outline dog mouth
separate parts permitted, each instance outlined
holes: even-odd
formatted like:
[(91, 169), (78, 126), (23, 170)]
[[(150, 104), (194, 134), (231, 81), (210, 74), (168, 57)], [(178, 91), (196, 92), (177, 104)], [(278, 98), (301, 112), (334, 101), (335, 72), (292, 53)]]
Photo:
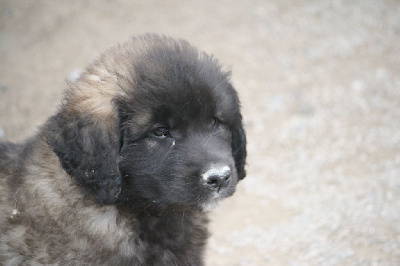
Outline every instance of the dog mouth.
[(228, 187), (223, 188), (213, 192), (211, 196), (210, 196), (208, 200), (200, 204), (200, 209), (204, 212), (208, 212), (213, 210), (220, 205), (221, 202), (235, 193), (236, 188), (236, 184)]

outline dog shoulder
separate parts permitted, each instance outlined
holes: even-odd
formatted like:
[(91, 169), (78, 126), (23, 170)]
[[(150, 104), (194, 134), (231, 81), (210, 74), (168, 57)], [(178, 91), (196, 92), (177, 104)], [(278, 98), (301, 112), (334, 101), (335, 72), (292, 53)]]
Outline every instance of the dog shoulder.
[[(88, 193), (63, 169), (57, 156), (49, 145), (42, 138), (40, 134), (23, 146), (19, 146), (9, 143), (0, 145), (0, 168), (0, 199), (1, 203), (0, 212), (0, 235), (0, 261), (13, 261), (18, 258), (25, 263), (37, 262), (42, 258), (46, 258), (47, 262), (57, 263), (77, 261), (105, 262), (108, 258), (120, 262), (120, 258), (141, 257), (136, 254), (139, 248), (134, 245), (135, 233), (135, 219), (129, 220), (121, 216), (115, 205), (100, 205), (92, 195)], [(29, 256), (20, 258), (16, 255), (15, 250), (23, 251), (29, 250)], [(92, 250), (103, 250), (104, 254), (98, 257), (98, 253)], [(14, 170), (10, 170), (10, 164), (15, 164)]]
[(3, 231), (8, 217), (12, 216), (14, 207), (12, 196), (12, 191), (17, 185), (17, 180), (13, 178), (17, 170), (18, 166), (19, 157), (23, 148), (23, 145), (17, 145), (10, 142), (1, 142), (0, 145), (0, 235)]
[(22, 146), (20, 145), (14, 144), (10, 142), (0, 142), (0, 178), (4, 178), (5, 176), (10, 174), (12, 170)]

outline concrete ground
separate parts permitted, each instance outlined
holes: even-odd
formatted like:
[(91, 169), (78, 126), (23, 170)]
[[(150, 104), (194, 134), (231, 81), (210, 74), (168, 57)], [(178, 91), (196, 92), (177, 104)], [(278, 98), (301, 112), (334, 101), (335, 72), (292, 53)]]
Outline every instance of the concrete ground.
[(30, 136), (55, 111), (61, 100), (68, 76), (76, 70), (81, 69), (108, 47), (126, 40), (131, 36), (149, 32), (161, 33), (189, 40), (192, 44), (218, 57), (233, 74), (232, 81), (240, 94), (248, 137), (248, 177), (240, 184), (238, 192), (211, 214), (211, 236), (207, 251), (207, 265), (400, 265), (400, 2), (396, 0), (326, 0), (316, 1), (308, 0), (186, 1), (170, 0), (130, 1), (126, 0), (108, 1), (104, 0), (92, 1), (0, 0), (0, 138), (19, 142)]

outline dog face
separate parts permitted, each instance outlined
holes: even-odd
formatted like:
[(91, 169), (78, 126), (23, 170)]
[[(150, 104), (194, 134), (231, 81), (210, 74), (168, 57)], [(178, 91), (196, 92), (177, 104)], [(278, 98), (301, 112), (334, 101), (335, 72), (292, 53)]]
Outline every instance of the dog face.
[[(178, 80), (175, 73), (169, 73), (168, 65), (179, 66), (182, 62), (177, 61), (165, 66), (159, 60), (158, 67), (163, 67), (163, 73), (167, 76), (160, 81), (141, 80), (137, 82), (134, 92), (130, 99), (124, 98), (118, 102), (121, 117), (123, 138), (122, 143), (120, 169), (124, 180), (121, 197), (130, 200), (135, 206), (139, 203), (158, 208), (186, 208), (206, 210), (210, 209), (221, 199), (233, 194), (239, 178), (243, 178), (243, 170), (236, 167), (235, 158), (239, 151), (234, 147), (244, 146), (244, 134), (241, 125), (237, 95), (227, 80), (225, 75), (218, 76), (219, 80), (209, 80), (203, 76), (193, 76), (192, 71), (187, 64), (185, 69), (191, 76), (180, 75)], [(145, 69), (146, 75), (154, 76), (150, 69)], [(237, 163), (242, 168), (242, 161)], [(170, 77), (173, 81), (165, 81)], [(242, 136), (237, 140), (237, 135)]]
[[(81, 79), (81, 84), (86, 81), (85, 88), (71, 90), (64, 109), (66, 114), (56, 116), (61, 129), (53, 145), (64, 167), (68, 172), (77, 177), (81, 184), (95, 194), (102, 203), (120, 202), (138, 209), (147, 209), (163, 210), (174, 209), (209, 210), (222, 199), (233, 194), (239, 180), (245, 177), (246, 140), (244, 132), (237, 93), (229, 82), (229, 74), (222, 71), (217, 61), (204, 53), (200, 53), (186, 42), (151, 36), (135, 42), (133, 46), (125, 50), (124, 55), (110, 53), (115, 58), (101, 61), (101, 66), (114, 65), (106, 70), (94, 72), (100, 67), (92, 67)], [(102, 89), (102, 82), (95, 86), (94, 81), (109, 81), (109, 85)], [(101, 76), (97, 73), (112, 73), (112, 78)], [(105, 97), (109, 100), (102, 99), (94, 102), (92, 97)], [(96, 103), (112, 103), (105, 108)], [(85, 95), (86, 103), (82, 108), (82, 95)], [(122, 66), (115, 68), (116, 62)], [(101, 94), (92, 94), (98, 90)], [(87, 108), (89, 100), (92, 106)]]

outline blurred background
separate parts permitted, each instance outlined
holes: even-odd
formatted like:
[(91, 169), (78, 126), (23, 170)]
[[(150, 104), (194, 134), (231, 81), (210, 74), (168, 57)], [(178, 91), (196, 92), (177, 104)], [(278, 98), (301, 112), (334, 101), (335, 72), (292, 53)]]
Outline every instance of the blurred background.
[(240, 184), (236, 194), (211, 213), (211, 236), (207, 250), (207, 265), (400, 265), (400, 2), (396, 0), (323, 1), (301, 0), (191, 1), (163, 0), (132, 1), (124, 0), (108, 1), (104, 0), (90, 1), (0, 0), (0, 139), (20, 142), (35, 133), (40, 125), (57, 110), (69, 77), (84, 67), (110, 46), (126, 41), (134, 35), (152, 32), (185, 39), (200, 49), (216, 56), (233, 73), (232, 80), (240, 95), (248, 138), (248, 177)]

